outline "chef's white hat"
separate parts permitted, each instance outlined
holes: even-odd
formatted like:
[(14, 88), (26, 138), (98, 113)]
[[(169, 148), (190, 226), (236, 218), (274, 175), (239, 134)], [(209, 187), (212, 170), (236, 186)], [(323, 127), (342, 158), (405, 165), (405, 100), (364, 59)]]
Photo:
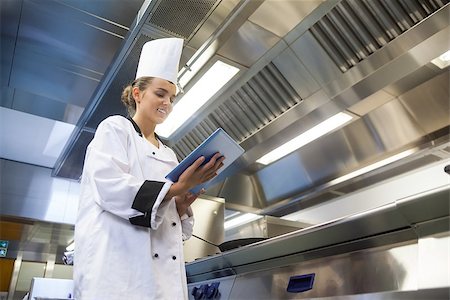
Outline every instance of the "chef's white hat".
[(179, 68), (179, 63), (183, 46), (183, 39), (177, 38), (163, 38), (150, 41), (144, 44), (141, 52), (136, 75), (136, 79), (144, 76), (155, 77), (167, 80), (177, 85), (177, 76)]

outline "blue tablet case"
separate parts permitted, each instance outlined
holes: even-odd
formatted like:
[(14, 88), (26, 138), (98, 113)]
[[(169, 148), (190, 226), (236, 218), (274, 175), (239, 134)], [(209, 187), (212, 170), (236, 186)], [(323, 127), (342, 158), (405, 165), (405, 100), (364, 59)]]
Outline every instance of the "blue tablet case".
[(224, 165), (218, 170), (218, 174), (216, 177), (209, 181), (199, 185), (190, 190), (192, 193), (198, 193), (203, 188), (207, 188), (211, 183), (215, 183), (224, 178), (219, 178), (225, 169), (229, 166), (239, 157), (245, 152), (243, 148), (238, 145), (222, 128), (218, 128), (204, 141), (185, 158), (181, 161), (179, 165), (168, 174), (166, 178), (173, 182), (177, 182), (180, 175), (194, 162), (201, 156), (206, 157), (204, 163), (207, 163), (215, 153), (219, 152), (226, 158), (223, 162)]

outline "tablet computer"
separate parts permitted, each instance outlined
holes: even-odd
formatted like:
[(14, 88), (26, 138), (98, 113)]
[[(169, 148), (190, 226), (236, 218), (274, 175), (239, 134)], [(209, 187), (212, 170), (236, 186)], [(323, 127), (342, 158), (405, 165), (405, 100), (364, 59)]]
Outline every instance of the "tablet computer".
[(197, 186), (190, 190), (192, 193), (198, 193), (202, 188), (206, 188), (213, 182), (218, 182), (219, 179), (224, 179), (219, 177), (231, 164), (245, 152), (243, 148), (238, 145), (222, 128), (219, 128), (215, 131), (195, 149), (185, 158), (181, 161), (182, 162), (165, 177), (172, 182), (177, 182), (180, 175), (194, 162), (200, 157), (204, 155), (205, 159), (204, 164), (210, 160), (215, 153), (219, 152), (226, 158), (223, 162), (224, 165), (218, 170), (216, 177), (211, 180)]

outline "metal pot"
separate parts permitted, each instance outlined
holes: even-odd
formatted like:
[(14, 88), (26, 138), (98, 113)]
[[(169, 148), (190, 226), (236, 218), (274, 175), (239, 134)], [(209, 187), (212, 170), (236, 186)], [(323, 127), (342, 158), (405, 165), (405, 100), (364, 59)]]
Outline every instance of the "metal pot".
[(241, 238), (243, 239), (238, 239), (232, 240), (222, 243), (221, 244), (217, 246), (219, 248), (221, 252), (223, 252), (234, 249), (251, 244), (262, 241), (268, 239), (266, 238)]

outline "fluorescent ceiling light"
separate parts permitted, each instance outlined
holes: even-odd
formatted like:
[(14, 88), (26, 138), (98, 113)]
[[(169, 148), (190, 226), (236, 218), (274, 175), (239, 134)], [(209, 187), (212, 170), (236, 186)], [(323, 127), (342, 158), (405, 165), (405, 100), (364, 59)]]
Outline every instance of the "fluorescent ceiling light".
[(414, 149), (410, 149), (387, 158), (370, 165), (362, 168), (333, 180), (328, 183), (330, 185), (334, 185), (348, 180), (358, 176), (369, 172), (399, 160), (404, 158), (410, 155), (416, 151)]
[(236, 217), (224, 223), (224, 228), (225, 230), (242, 225), (246, 223), (260, 219), (262, 216), (250, 213), (246, 213), (238, 217)]
[(271, 163), (285, 156), (307, 144), (337, 128), (341, 126), (351, 120), (352, 116), (342, 112), (331, 117), (308, 130), (284, 144), (261, 157), (256, 162), (266, 165)]
[(174, 132), (198, 110), (218, 91), (240, 70), (233, 66), (226, 64), (221, 61), (217, 61), (194, 85), (180, 100), (174, 107), (172, 112), (165, 121), (165, 122), (157, 126), (156, 131), (158, 135), (167, 138)]
[(432, 60), (431, 62), (440, 68), (443, 69), (449, 66), (450, 64), (450, 50), (441, 55), (437, 58)]

